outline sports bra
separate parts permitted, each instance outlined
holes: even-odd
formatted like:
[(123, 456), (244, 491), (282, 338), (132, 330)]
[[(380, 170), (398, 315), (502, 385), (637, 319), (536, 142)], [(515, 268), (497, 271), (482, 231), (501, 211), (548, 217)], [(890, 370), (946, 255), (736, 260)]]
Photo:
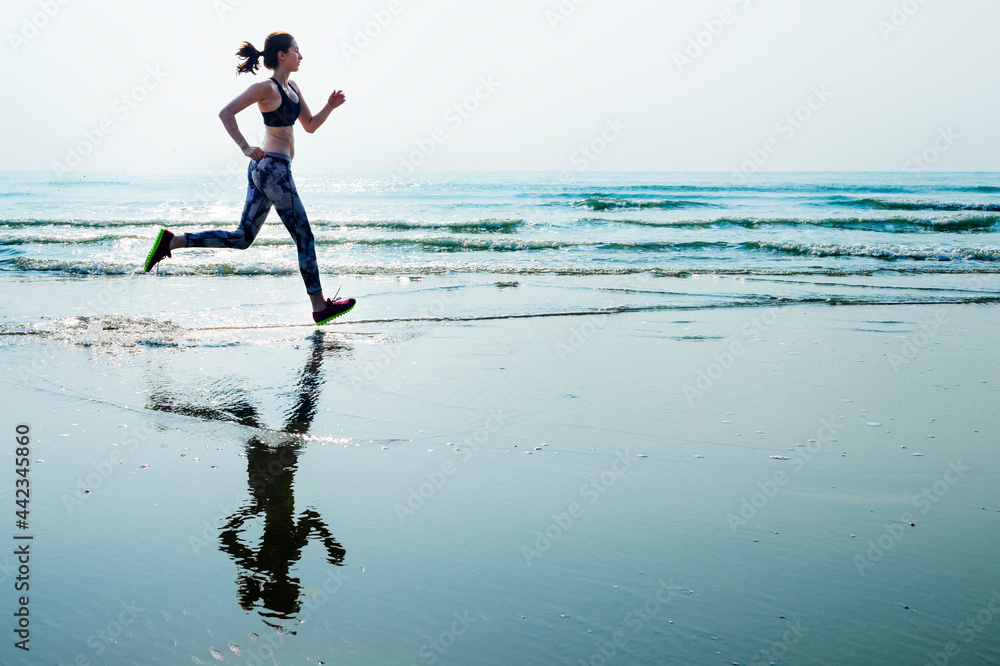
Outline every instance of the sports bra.
[(267, 112), (262, 112), (263, 121), (266, 126), (277, 127), (293, 126), (301, 111), (301, 97), (298, 102), (293, 102), (285, 92), (281, 85), (272, 77), (270, 80), (275, 82), (282, 99), (281, 105), (277, 109)]

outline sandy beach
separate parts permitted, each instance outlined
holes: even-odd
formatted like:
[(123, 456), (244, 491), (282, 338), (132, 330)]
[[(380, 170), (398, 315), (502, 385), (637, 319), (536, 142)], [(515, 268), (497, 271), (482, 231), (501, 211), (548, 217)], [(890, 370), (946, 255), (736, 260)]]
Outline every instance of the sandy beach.
[[(21, 302), (18, 327), (5, 315), (2, 357), (8, 431), (27, 423), (31, 438), (31, 656), (11, 655), (9, 663), (232, 663), (483, 664), (528, 663), (937, 663), (994, 663), (999, 657), (992, 618), (1000, 576), (995, 563), (1000, 507), (994, 342), (999, 315), (995, 305), (741, 307), (607, 312), (588, 315), (478, 319), (483, 295), (548, 308), (545, 279), (501, 286), (503, 276), (347, 279), (364, 307), (330, 327), (287, 326), (299, 302), (274, 299), (294, 278), (255, 278), (253, 294), (242, 278), (61, 279), (26, 277), (37, 304), (54, 288), (80, 297), (80, 320), (45, 321)], [(413, 316), (382, 317), (404, 298)], [(12, 582), (17, 562), (7, 554), (2, 574)], [(105, 312), (92, 295), (112, 290)]]

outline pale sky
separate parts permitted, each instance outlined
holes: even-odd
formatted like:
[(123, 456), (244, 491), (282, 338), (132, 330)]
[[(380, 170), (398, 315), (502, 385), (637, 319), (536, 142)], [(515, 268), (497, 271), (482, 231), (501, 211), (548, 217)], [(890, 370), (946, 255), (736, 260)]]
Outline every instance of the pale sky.
[[(8, 66), (0, 118), (7, 132), (8, 169), (52, 169), (54, 163), (77, 164), (76, 171), (223, 169), (232, 160), (246, 161), (216, 115), (227, 102), (270, 72), (235, 77), (236, 50), (245, 39), (262, 49), (266, 34), (279, 29), (294, 34), (305, 58), (295, 79), (314, 112), (334, 89), (343, 89), (347, 100), (313, 136), (296, 126), (295, 170), (398, 170), (404, 157), (421, 170), (592, 170), (732, 171), (743, 166), (775, 171), (858, 170), (1000, 170), (1000, 130), (997, 125), (1000, 4), (994, 0), (723, 0), (646, 2), (638, 0), (366, 0), (355, 2), (266, 2), (262, 0), (5, 0), (1, 21)], [(237, 117), (246, 137), (256, 145), (262, 132), (261, 114), (252, 106)]]

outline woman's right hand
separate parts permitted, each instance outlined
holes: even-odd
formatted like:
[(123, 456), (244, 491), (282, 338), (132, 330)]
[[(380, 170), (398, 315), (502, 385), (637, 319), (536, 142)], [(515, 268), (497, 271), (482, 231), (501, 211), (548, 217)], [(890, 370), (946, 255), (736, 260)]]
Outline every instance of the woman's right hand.
[(266, 154), (261, 148), (254, 146), (247, 146), (243, 151), (244, 155), (254, 160), (259, 160), (263, 158)]

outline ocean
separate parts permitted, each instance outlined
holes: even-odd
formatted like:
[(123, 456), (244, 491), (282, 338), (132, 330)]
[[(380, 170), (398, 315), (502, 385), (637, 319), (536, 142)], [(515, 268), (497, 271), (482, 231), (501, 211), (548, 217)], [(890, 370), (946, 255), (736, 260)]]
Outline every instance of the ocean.
[[(991, 298), (969, 287), (969, 276), (994, 274), (1000, 265), (1000, 177), (996, 174), (767, 174), (739, 184), (728, 174), (613, 173), (578, 174), (516, 173), (430, 174), (406, 182), (393, 174), (305, 174), (295, 180), (317, 239), (318, 258), (323, 274), (389, 276), (465, 275), (540, 276), (782, 276), (796, 280), (815, 277), (824, 283), (820, 288), (798, 287), (781, 295), (792, 300), (833, 299), (846, 302)], [(0, 180), (0, 270), (25, 274), (116, 276), (138, 273), (157, 229), (165, 226), (176, 232), (237, 227), (245, 193), (244, 173), (86, 174), (58, 178), (48, 173), (6, 173)], [(298, 275), (294, 246), (274, 211), (250, 251), (186, 250), (163, 263), (159, 272), (179, 276), (243, 275)], [(909, 288), (861, 289), (833, 285), (833, 276), (863, 282), (875, 276), (892, 280), (905, 277)], [(675, 295), (682, 305), (732, 304), (722, 294), (706, 300), (696, 291)]]

